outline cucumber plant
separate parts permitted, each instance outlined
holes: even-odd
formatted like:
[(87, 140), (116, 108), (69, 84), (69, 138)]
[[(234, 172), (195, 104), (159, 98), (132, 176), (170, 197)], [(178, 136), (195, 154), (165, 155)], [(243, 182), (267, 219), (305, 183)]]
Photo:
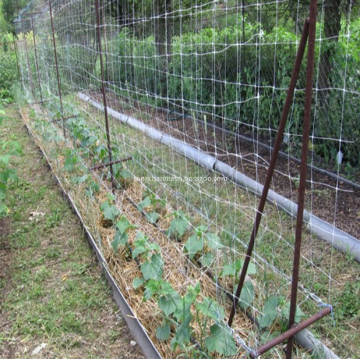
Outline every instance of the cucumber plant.
[(180, 240), (187, 230), (188, 225), (188, 221), (186, 215), (180, 210), (176, 211), (174, 211), (172, 215), (174, 219), (170, 222), (170, 226), (168, 230), (167, 229), (167, 234), (169, 237), (173, 235), (178, 239)]
[(214, 260), (214, 253), (223, 246), (220, 238), (215, 234), (209, 231), (206, 226), (201, 225), (196, 227), (193, 235), (189, 237), (184, 246), (185, 249), (190, 259), (193, 259), (197, 255), (199, 256), (199, 260), (203, 266), (209, 267)]
[(146, 196), (138, 205), (137, 203), (137, 207), (139, 211), (143, 211), (146, 215), (147, 220), (151, 223), (154, 224), (159, 220), (160, 214), (155, 210), (148, 212), (144, 210), (149, 207), (156, 208), (157, 204), (161, 204), (164, 202), (160, 199), (157, 199), (155, 195), (151, 194), (152, 195)]
[(127, 219), (123, 214), (121, 217), (116, 223), (115, 227), (117, 231), (116, 232), (114, 239), (111, 243), (112, 248), (115, 252), (118, 250), (119, 246), (127, 246), (128, 244), (128, 231), (137, 227), (133, 225), (127, 220)]
[[(144, 297), (145, 301), (153, 297), (157, 302), (158, 306), (162, 312), (162, 324), (156, 328), (156, 336), (159, 341), (169, 341), (172, 333), (173, 334), (170, 344), (174, 351), (178, 348), (187, 353), (191, 346), (191, 342), (198, 341), (201, 348), (205, 350), (205, 357), (215, 353), (225, 356), (232, 356), (236, 354), (237, 350), (231, 331), (224, 323), (225, 313), (224, 309), (213, 299), (206, 297), (201, 301), (197, 301), (201, 292), (200, 283), (188, 287), (185, 295), (181, 296), (168, 282), (160, 280), (149, 280), (145, 286)], [(200, 328), (200, 337), (194, 340), (195, 328)]]
[(113, 196), (108, 194), (108, 198), (100, 207), (101, 211), (102, 211), (104, 219), (106, 220), (105, 227), (109, 227), (114, 225), (119, 217), (120, 216), (120, 212), (119, 210), (113, 203), (115, 199)]
[(161, 250), (158, 244), (151, 242), (147, 236), (140, 232), (138, 232), (134, 243), (135, 247), (132, 251), (132, 256), (134, 260), (136, 258), (140, 261), (142, 261), (140, 268), (142, 274), (142, 278), (137, 278), (133, 281), (135, 281), (136, 288), (143, 284), (145, 281), (152, 280), (162, 280), (164, 262), (161, 254)]

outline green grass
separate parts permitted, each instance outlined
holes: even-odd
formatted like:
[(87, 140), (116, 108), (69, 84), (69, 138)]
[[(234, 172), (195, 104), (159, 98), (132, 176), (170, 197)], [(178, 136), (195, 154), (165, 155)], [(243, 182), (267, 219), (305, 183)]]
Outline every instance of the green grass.
[[(100, 271), (77, 219), (62, 196), (38, 151), (26, 132), (15, 108), (11, 107), (6, 110), (11, 118), (1, 129), (0, 137), (6, 138), (10, 135), (22, 144), (24, 151), (22, 156), (13, 160), (12, 166), (18, 168), (19, 182), (11, 185), (7, 194), (7, 204), (11, 211), (6, 221), (10, 228), (9, 234), (0, 235), (2, 241), (6, 241), (11, 250), (7, 258), (7, 279), (0, 281), (0, 323), (5, 324), (0, 333), (0, 357), (30, 357), (34, 348), (44, 342), (48, 345), (35, 357), (56, 358), (100, 358), (113, 357), (125, 358), (142, 357), (139, 348), (130, 345), (131, 335), (118, 313), (118, 308), (112, 300), (109, 288)], [(30, 220), (30, 213), (34, 211), (45, 213)]]

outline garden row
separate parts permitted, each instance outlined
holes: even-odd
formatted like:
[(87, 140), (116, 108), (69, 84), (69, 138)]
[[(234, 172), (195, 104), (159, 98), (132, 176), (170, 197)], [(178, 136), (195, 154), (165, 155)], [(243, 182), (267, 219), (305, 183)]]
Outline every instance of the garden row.
[[(164, 201), (132, 179), (133, 174), (122, 164), (117, 164), (113, 169), (118, 189), (113, 196), (109, 194), (110, 182), (111, 178), (107, 170), (90, 171), (93, 165), (109, 162), (105, 134), (95, 126), (91, 126), (80, 116), (65, 121), (71, 144), (63, 138), (58, 129), (50, 122), (36, 118), (35, 127), (37, 132), (48, 145), (61, 170), (72, 186), (77, 185), (89, 201), (97, 203), (98, 211), (101, 215), (97, 225), (100, 229), (103, 250), (113, 271), (123, 273), (117, 278), (128, 297), (139, 301), (132, 306), (140, 312), (142, 301), (146, 302), (145, 312), (138, 315), (154, 340), (151, 324), (157, 324), (156, 338), (167, 357), (184, 352), (189, 356), (233, 356), (238, 353), (237, 345), (242, 341), (226, 324), (226, 318), (231, 306), (231, 301), (227, 300), (225, 294), (231, 299), (233, 279), (236, 278), (242, 266), (241, 257), (231, 261), (225, 255), (227, 250), (223, 243), (224, 234), (215, 234), (209, 227), (202, 225), (192, 226), (191, 214), (186, 214), (179, 210), (174, 210)], [(276, 335), (281, 327), (285, 325), (289, 310), (289, 304), (283, 296), (271, 296), (264, 300), (262, 311), (255, 313), (257, 322), (263, 330), (261, 342)], [(249, 278), (239, 303), (243, 310), (252, 308), (256, 291), (253, 280)], [(116, 146), (112, 147), (114, 159), (123, 156), (121, 149)], [(238, 315), (241, 321), (247, 323), (248, 329), (252, 326), (242, 315)], [(256, 277), (256, 269), (253, 263), (249, 273)], [(211, 267), (215, 261), (219, 270), (214, 274)], [(237, 324), (233, 329), (244, 328), (243, 324)], [(303, 315), (299, 309), (297, 320)]]

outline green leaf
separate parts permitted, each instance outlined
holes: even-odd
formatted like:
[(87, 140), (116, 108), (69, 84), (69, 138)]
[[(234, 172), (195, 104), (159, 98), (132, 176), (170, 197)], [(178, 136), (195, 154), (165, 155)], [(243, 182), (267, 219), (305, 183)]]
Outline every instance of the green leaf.
[(188, 239), (184, 246), (188, 253), (191, 260), (195, 255), (195, 254), (203, 249), (204, 245), (204, 239), (201, 235), (201, 237), (198, 237), (198, 235), (193, 235)]
[(222, 276), (226, 276), (235, 277), (236, 275), (236, 268), (235, 263), (231, 263), (233, 264), (227, 264), (223, 266), (222, 275)]
[(8, 165), (11, 157), (11, 155), (7, 154), (6, 155), (0, 156), (0, 163), (5, 164), (3, 165)]
[(146, 214), (147, 218), (147, 219), (150, 223), (155, 224), (159, 218), (160, 216), (161, 215), (156, 212), (154, 212)]
[(145, 247), (141, 245), (134, 248), (134, 250), (132, 252), (132, 258), (134, 259), (139, 255), (145, 253), (147, 251)]
[(7, 188), (6, 184), (4, 184), (0, 182), (0, 200), (3, 196), (4, 199), (4, 195), (5, 193)]
[(107, 206), (104, 206), (103, 210), (104, 218), (114, 223), (120, 214), (120, 211), (113, 205), (111, 205), (107, 203)]
[(207, 244), (211, 250), (215, 251), (223, 246), (219, 237), (215, 234), (211, 233), (207, 233)]
[(169, 339), (171, 330), (170, 327), (170, 325), (167, 321), (160, 326), (157, 327), (156, 332), (156, 338), (160, 341), (165, 341)]
[[(234, 262), (233, 263), (224, 265), (222, 273), (222, 276), (225, 276), (236, 277), (239, 272), (242, 268), (243, 263), (242, 259), (239, 259)], [(250, 261), (248, 268), (247, 274), (249, 275), (256, 274), (256, 269), (255, 265), (251, 262)]]
[(120, 172), (120, 177), (124, 179), (130, 179), (131, 177), (131, 172), (127, 169), (122, 169)]
[(164, 313), (166, 317), (167, 317), (176, 311), (177, 308), (181, 306), (181, 298), (179, 294), (174, 290), (173, 289), (173, 293), (168, 295), (162, 296), (159, 299), (158, 304), (160, 308)]
[(222, 327), (216, 324), (213, 324), (210, 329), (210, 335), (205, 340), (205, 345), (208, 351), (211, 352), (215, 351), (215, 352), (226, 357), (233, 356), (237, 353), (237, 350), (235, 342), (232, 336), (231, 332), (228, 328)]
[(133, 229), (134, 227), (127, 219), (125, 216), (122, 216), (118, 222), (117, 220), (116, 227), (119, 232), (123, 233), (124, 232), (128, 229)]
[(156, 280), (160, 280), (162, 279), (163, 267), (163, 260), (161, 255), (159, 254), (153, 254), (150, 260), (146, 261), (145, 263), (141, 265), (141, 271), (146, 281), (147, 280), (152, 279)]
[(134, 279), (132, 283), (133, 288), (136, 289), (137, 289), (144, 284), (145, 280), (144, 278), (140, 278), (138, 277)]
[(195, 305), (196, 309), (202, 313), (203, 315), (208, 317), (216, 321), (222, 320), (225, 316), (225, 312), (222, 306), (219, 305), (214, 299), (206, 297), (202, 303), (195, 303)]
[(191, 331), (191, 327), (189, 326), (192, 319), (192, 317), (191, 313), (189, 313), (184, 320), (181, 325), (177, 329), (175, 337), (172, 342), (173, 348), (176, 348), (176, 346), (180, 345), (184, 346), (190, 342)]
[(260, 326), (263, 327), (267, 327), (271, 325), (277, 317), (278, 315), (277, 311), (277, 307), (279, 303), (279, 301), (278, 297), (272, 296), (266, 301), (263, 311), (263, 315), (260, 320)]
[(200, 291), (200, 287), (198, 282), (194, 289), (192, 286), (188, 286), (188, 291), (185, 296), (181, 298), (181, 303), (179, 303), (179, 307), (176, 310), (173, 315), (176, 319), (179, 322), (183, 320), (189, 315), (191, 315), (191, 311), (190, 310), (192, 305), (196, 299), (197, 296)]
[(186, 230), (187, 230), (188, 222), (187, 220), (180, 216), (174, 218), (170, 224), (170, 231), (173, 232), (177, 233), (178, 236), (181, 237), (185, 234)]
[(214, 260), (214, 256), (213, 254), (209, 252), (202, 256), (199, 260), (202, 265), (206, 267), (210, 267)]
[(254, 263), (250, 262), (248, 267), (247, 274), (250, 275), (256, 274), (256, 268)]
[(150, 197), (148, 197), (148, 196), (144, 198), (142, 202), (140, 202), (137, 206), (140, 211), (147, 207), (151, 206), (151, 202)]
[[(283, 308), (282, 307), (281, 313), (282, 317), (287, 320), (289, 318), (290, 310), (290, 302), (287, 302)], [(298, 305), (296, 308), (295, 322), (298, 323), (300, 322), (305, 315), (302, 311)]]
[(144, 300), (148, 300), (161, 288), (162, 282), (163, 281), (157, 281), (152, 279), (148, 281), (145, 286), (144, 296)]
[(80, 177), (76, 177), (74, 181), (76, 185), (77, 184), (81, 184), (84, 183), (87, 179), (89, 175), (87, 174), (84, 175)]
[(114, 251), (116, 252), (118, 249), (120, 245), (125, 246), (127, 246), (126, 245), (128, 241), (128, 237), (127, 233), (120, 233), (118, 230), (115, 235), (114, 239), (111, 243), (111, 245)]
[(254, 289), (253, 285), (251, 281), (246, 281), (241, 292), (240, 299), (239, 303), (241, 307), (245, 310), (252, 304), (254, 297)]

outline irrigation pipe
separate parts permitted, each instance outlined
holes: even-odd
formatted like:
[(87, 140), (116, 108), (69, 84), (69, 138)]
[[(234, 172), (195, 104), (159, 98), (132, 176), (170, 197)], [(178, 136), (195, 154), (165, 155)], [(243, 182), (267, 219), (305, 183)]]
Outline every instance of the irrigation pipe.
[[(205, 168), (212, 171), (217, 171), (235, 183), (252, 192), (260, 196), (264, 186), (250, 178), (223, 162), (184, 142), (162, 132), (134, 118), (116, 111), (108, 107), (108, 113), (113, 117), (123, 123), (143, 132), (153, 139), (171, 147), (188, 158), (189, 158)], [(307, 225), (310, 232), (316, 235), (321, 239), (326, 241), (336, 249), (343, 252), (348, 253), (360, 264), (360, 241), (354, 237), (328, 223), (309, 212), (304, 210), (304, 221)], [(296, 218), (297, 210), (297, 204), (269, 189), (267, 200), (292, 216)], [(96, 108), (102, 111), (104, 110), (104, 106), (93, 100), (88, 96), (82, 93), (78, 93), (78, 97), (83, 101), (88, 102)]]
[(89, 242), (92, 248), (95, 253), (101, 269), (104, 273), (106, 279), (112, 290), (113, 297), (121, 312), (122, 316), (126, 323), (133, 337), (141, 349), (146, 358), (151, 359), (161, 359), (161, 356), (147, 334), (146, 330), (141, 324), (133, 312), (130, 306), (121, 292), (110, 272), (107, 263), (89, 229), (86, 225), (80, 213), (71, 196), (66, 191), (61, 181), (56, 174), (46, 153), (36, 141), (33, 133), (29, 126), (25, 123), (26, 128), (29, 134), (34, 140), (42, 155), (45, 159), (55, 179), (58, 184), (61, 191), (75, 213), (79, 219), (82, 226), (85, 232)]
[[(273, 151), (273, 147), (265, 144), (259, 141), (245, 136), (240, 134), (235, 133), (210, 122), (205, 123), (202, 119), (195, 118), (197, 122), (204, 126), (208, 126), (212, 128), (223, 132), (236, 138), (255, 145), (270, 151)], [(324, 174), (334, 179), (342, 182), (357, 189), (360, 189), (360, 184), (356, 183), (341, 176), (332, 172), (318, 167), (309, 163), (307, 167), (320, 173)], [(153, 105), (138, 101), (140, 103), (153, 108), (160, 111), (169, 113), (166, 116), (167, 121), (174, 121), (180, 118), (188, 118), (194, 120), (194, 118), (190, 115), (181, 113), (175, 110), (169, 110), (169, 109)], [(283, 157), (291, 160), (300, 165), (301, 160), (282, 151), (279, 151), (279, 155)], [(127, 100), (131, 100), (131, 99), (123, 95), (121, 96)], [(169, 118), (170, 114), (173, 114), (177, 117)], [(111, 89), (107, 88), (106, 89), (111, 91)]]

